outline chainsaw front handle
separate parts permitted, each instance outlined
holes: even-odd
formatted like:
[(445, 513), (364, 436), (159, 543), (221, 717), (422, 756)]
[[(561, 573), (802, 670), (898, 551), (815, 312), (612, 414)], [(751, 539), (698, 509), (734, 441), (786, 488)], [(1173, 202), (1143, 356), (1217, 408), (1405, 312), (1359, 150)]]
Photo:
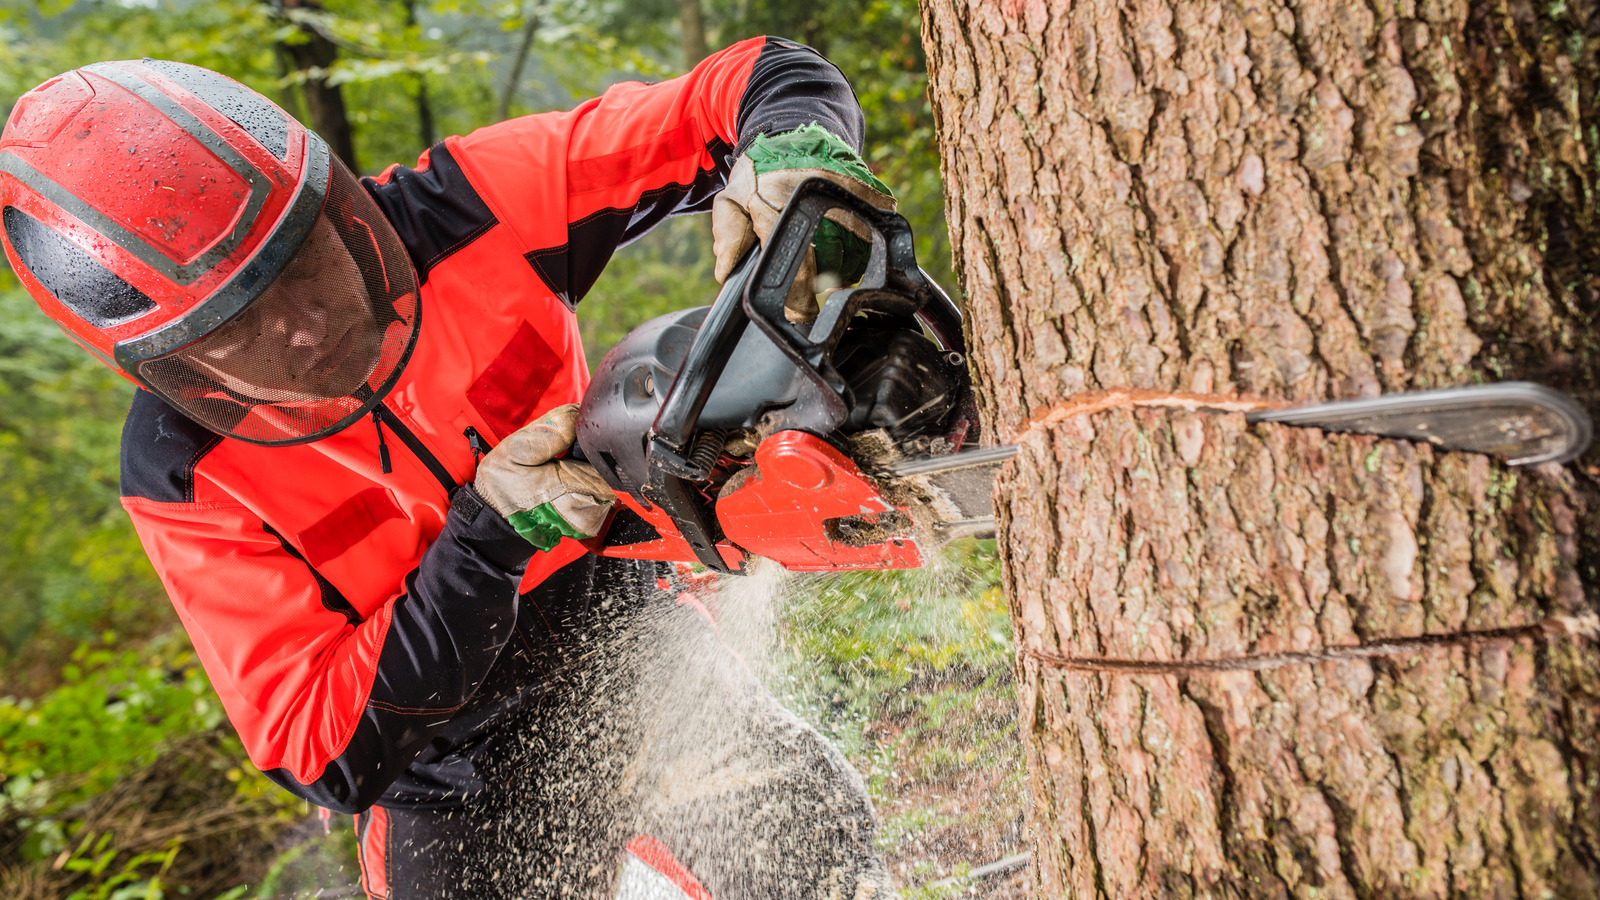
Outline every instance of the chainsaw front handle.
[[(840, 186), (820, 177), (802, 182), (783, 211), (756, 264), (744, 292), (742, 305), (745, 315), (826, 394), (831, 429), (845, 422), (853, 399), (848, 385), (832, 364), (832, 356), (852, 318), (862, 310), (918, 318), (944, 350), (965, 354), (959, 307), (918, 267), (910, 224), (894, 211), (879, 209)], [(823, 219), (834, 210), (852, 215), (870, 229), (873, 239), (867, 268), (857, 286), (833, 293), (812, 323), (790, 323), (784, 309), (789, 288)]]

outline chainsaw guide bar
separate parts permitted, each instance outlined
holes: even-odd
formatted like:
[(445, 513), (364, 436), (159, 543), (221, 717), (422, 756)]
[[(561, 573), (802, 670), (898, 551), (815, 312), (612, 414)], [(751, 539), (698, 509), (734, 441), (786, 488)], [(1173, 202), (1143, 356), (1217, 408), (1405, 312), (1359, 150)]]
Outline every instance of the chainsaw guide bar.
[(927, 511), (925, 515), (912, 518), (925, 520), (919, 524), (933, 529), (940, 542), (968, 536), (992, 537), (994, 529), (993, 484), (1001, 466), (1015, 455), (1018, 449), (1014, 444), (996, 447), (964, 451), (944, 456), (903, 461), (888, 466), (875, 474), (887, 492), (902, 495), (909, 493), (915, 498), (915, 505)]
[(1552, 462), (1563, 463), (1578, 457), (1589, 445), (1593, 428), (1588, 414), (1565, 394), (1532, 382), (1506, 383), (1397, 394), (1249, 414), (1246, 421), (1321, 428), (1326, 431), (1370, 434), (1430, 443), (1443, 449), (1474, 452), (1496, 456), (1515, 466)]
[[(1566, 395), (1535, 383), (1508, 383), (1396, 394), (1365, 400), (1345, 401), (1249, 414), (1247, 422), (1272, 423), (1425, 442), (1449, 450), (1485, 453), (1517, 466), (1573, 460), (1589, 446), (1593, 428), (1588, 414)], [(940, 542), (966, 536), (992, 537), (994, 529), (993, 484), (1000, 467), (1017, 453), (1017, 446), (1007, 445), (889, 464), (872, 473), (881, 487), (923, 514), (913, 516), (920, 527), (931, 528)]]

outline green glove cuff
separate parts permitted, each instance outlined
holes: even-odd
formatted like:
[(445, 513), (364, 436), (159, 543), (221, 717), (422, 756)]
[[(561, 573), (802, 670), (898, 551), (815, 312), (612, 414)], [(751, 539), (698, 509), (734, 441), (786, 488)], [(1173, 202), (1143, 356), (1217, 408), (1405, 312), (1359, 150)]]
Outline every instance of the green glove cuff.
[(548, 501), (533, 509), (514, 513), (506, 519), (520, 535), (534, 546), (537, 552), (547, 552), (559, 543), (563, 536), (581, 540), (592, 537), (575, 529)]
[(859, 155), (843, 140), (814, 123), (776, 135), (760, 134), (746, 152), (757, 176), (777, 171), (793, 169), (820, 168), (855, 179), (888, 196), (893, 197), (892, 190), (873, 175)]

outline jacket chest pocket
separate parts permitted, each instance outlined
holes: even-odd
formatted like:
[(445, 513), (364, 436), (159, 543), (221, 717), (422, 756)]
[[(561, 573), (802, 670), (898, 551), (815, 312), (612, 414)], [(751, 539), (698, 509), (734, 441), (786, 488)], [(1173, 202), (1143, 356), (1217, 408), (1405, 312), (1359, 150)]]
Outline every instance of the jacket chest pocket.
[(467, 399), (498, 441), (530, 422), (553, 377), (562, 369), (564, 362), (530, 324), (522, 321), (505, 347), (479, 376), (467, 391)]
[(344, 553), (389, 520), (404, 518), (404, 514), (391, 492), (383, 487), (371, 487), (361, 491), (341, 504), (322, 518), (298, 534), (299, 542), (308, 563), (320, 568)]

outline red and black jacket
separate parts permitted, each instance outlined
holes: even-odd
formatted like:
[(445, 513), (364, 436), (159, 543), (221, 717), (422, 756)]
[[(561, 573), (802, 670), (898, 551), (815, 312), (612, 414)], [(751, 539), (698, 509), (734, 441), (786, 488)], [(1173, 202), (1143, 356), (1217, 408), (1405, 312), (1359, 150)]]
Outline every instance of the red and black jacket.
[(683, 77), (653, 85), (622, 83), (571, 111), (523, 117), (443, 141), (411, 168), (394, 167), (364, 184), (405, 242), (420, 281), (420, 338), (403, 375), (371, 417), (322, 440), (286, 448), (253, 445), (211, 434), (148, 392), (137, 394), (122, 437), (122, 500), (253, 763), (292, 792), (330, 809), (452, 804), (482, 787), (474, 756), (495, 738), (495, 726), (536, 688), (555, 630), (547, 611), (654, 582), (639, 566), (598, 560), (569, 540), (530, 562), (531, 547), (473, 493), (475, 434), (491, 444), (554, 406), (579, 400), (589, 377), (572, 311), (617, 248), (671, 215), (707, 210), (735, 155), (757, 136), (816, 122), (860, 148), (862, 113), (841, 74), (812, 51), (786, 41), (758, 37), (713, 55)]

